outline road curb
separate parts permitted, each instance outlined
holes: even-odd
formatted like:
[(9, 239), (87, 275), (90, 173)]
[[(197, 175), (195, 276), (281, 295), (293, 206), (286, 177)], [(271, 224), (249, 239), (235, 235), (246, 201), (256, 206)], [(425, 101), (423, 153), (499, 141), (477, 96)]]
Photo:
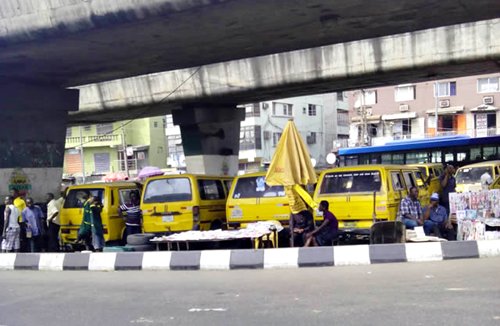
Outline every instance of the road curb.
[(0, 270), (30, 270), (53, 271), (84, 270), (93, 271), (152, 270), (224, 270), (247, 269), (269, 269), (332, 266), (362, 265), (397, 262), (419, 262), (455, 259), (500, 257), (500, 240), (482, 240), (474, 241), (439, 242), (344, 246), (304, 248), (286, 248), (251, 250), (176, 251), (168, 252), (138, 252), (74, 253), (8, 253), (0, 254)]

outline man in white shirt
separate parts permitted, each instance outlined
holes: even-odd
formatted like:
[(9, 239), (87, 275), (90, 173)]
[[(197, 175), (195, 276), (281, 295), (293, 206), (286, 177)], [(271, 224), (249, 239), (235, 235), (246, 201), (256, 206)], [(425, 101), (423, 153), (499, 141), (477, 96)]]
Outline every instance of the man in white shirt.
[(482, 174), (480, 178), (482, 189), (483, 190), (488, 190), (490, 185), (493, 183), (493, 180), (490, 174), (489, 174), (487, 170), (486, 172)]
[(59, 251), (59, 241), (60, 219), (60, 215), (59, 213), (63, 203), (63, 198), (58, 200), (54, 200), (54, 194), (48, 192), (47, 197), (47, 213), (48, 235), (48, 252), (55, 252)]

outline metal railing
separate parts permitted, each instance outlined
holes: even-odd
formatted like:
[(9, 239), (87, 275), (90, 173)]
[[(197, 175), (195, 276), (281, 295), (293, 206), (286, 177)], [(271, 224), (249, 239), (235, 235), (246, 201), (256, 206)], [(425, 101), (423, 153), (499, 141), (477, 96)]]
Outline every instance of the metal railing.
[[(138, 168), (138, 160), (136, 159), (127, 159), (128, 170), (130, 171), (133, 170), (137, 170)], [(125, 160), (116, 160), (119, 170), (120, 171), (126, 171), (125, 166)]]
[(82, 143), (85, 145), (92, 145), (92, 143), (102, 143), (106, 142), (117, 143), (121, 141), (120, 135), (118, 134), (107, 134), (103, 135), (96, 135), (86, 136), (78, 137), (80, 136), (70, 137), (66, 137), (66, 144), (70, 144), (77, 145)]

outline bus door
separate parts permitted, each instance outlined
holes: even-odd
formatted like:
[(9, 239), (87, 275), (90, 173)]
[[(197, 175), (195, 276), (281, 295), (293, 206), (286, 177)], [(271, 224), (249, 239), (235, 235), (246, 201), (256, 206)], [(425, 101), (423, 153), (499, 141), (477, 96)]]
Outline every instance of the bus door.
[(391, 219), (396, 219), (399, 208), (399, 205), (402, 199), (408, 195), (408, 190), (406, 189), (402, 173), (402, 172), (398, 170), (396, 171), (390, 171), (390, 174), (392, 190), (388, 197), (388, 202), (387, 207), (389, 211), (389, 215)]

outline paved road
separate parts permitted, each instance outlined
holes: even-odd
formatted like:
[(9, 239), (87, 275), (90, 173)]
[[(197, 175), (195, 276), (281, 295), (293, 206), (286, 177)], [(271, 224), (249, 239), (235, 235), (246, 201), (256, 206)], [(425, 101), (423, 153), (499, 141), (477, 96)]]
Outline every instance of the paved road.
[(23, 325), (204, 325), (441, 325), (500, 325), (500, 259), (492, 258), (423, 263), (416, 263), (282, 270), (191, 271), (187, 272), (43, 272), (17, 271), (0, 273), (0, 325), (14, 326)]

